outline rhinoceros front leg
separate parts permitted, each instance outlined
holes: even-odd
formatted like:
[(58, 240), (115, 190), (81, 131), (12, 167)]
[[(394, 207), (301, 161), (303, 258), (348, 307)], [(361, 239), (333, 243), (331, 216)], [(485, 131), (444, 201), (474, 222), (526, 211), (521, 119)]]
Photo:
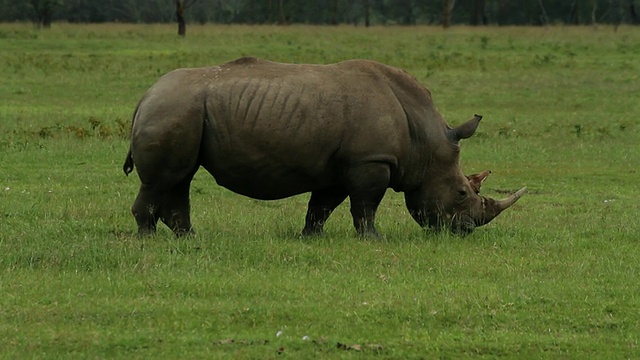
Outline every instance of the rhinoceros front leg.
[(305, 221), (305, 225), (302, 231), (302, 236), (318, 235), (322, 234), (324, 224), (334, 209), (344, 201), (348, 195), (346, 191), (343, 187), (332, 187), (313, 191), (308, 204), (308, 209)]
[(349, 170), (347, 174), (348, 187), (354, 226), (360, 236), (380, 237), (375, 227), (375, 215), (378, 207), (390, 183), (390, 168), (388, 164), (380, 162), (363, 164)]

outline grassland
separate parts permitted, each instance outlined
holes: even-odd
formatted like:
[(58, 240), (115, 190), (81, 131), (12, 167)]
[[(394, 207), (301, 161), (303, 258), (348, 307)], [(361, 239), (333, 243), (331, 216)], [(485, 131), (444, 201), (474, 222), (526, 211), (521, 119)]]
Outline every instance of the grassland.
[[(417, 358), (636, 358), (640, 353), (640, 235), (637, 175), (640, 134), (640, 27), (622, 27), (616, 32), (606, 27), (495, 28), (349, 27), (189, 26), (187, 39), (177, 39), (173, 25), (56, 25), (43, 32), (22, 24), (0, 24), (0, 337), (0, 358)], [(246, 54), (286, 62), (326, 63), (352, 58), (373, 59), (406, 69), (431, 89), (440, 112), (454, 125), (479, 112), (486, 116), (477, 135), (463, 143), (462, 165), (466, 173), (494, 170), (482, 191), (497, 198), (526, 184), (531, 193), (494, 222), (465, 237), (424, 232), (410, 219), (400, 195), (389, 191), (379, 211), (378, 224), (383, 240), (356, 239), (346, 205), (341, 206), (327, 223), (325, 237), (300, 239), (307, 196), (266, 203), (245, 198), (218, 187), (206, 172), (197, 173), (192, 189), (192, 218), (200, 236), (179, 241), (164, 227), (152, 238), (138, 239), (129, 209), (137, 191), (138, 179), (121, 174), (130, 116), (141, 94), (161, 75), (175, 68), (219, 64)]]

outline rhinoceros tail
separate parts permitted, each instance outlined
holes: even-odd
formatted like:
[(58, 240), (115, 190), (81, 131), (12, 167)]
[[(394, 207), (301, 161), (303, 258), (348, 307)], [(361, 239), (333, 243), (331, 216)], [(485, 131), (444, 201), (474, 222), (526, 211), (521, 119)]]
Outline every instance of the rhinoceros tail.
[[(130, 147), (126, 156), (125, 161), (123, 165), (123, 170), (126, 176), (133, 171), (134, 167), (134, 163), (132, 155), (131, 147)], [(131, 124), (131, 131), (132, 131), (135, 120), (136, 117), (141, 104), (142, 100), (140, 100), (137, 105), (133, 114), (133, 116)]]
[(123, 170), (126, 176), (133, 171), (134, 165), (132, 154), (130, 148), (125, 159), (125, 161), (123, 165)]

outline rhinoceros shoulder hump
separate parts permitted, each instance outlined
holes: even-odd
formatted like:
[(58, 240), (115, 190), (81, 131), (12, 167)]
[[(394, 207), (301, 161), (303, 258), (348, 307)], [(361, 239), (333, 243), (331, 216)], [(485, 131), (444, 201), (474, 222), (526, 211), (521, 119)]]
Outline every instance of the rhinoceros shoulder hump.
[(247, 65), (256, 64), (260, 61), (257, 58), (253, 57), (242, 57), (240, 58), (239, 58), (230, 62), (229, 63), (229, 64), (240, 65)]

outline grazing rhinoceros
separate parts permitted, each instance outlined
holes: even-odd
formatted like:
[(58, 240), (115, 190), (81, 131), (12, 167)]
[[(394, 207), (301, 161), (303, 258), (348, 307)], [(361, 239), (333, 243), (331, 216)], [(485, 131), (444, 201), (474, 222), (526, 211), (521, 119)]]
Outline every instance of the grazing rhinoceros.
[(518, 200), (526, 192), (525, 187), (502, 201), (478, 196), (479, 186), (488, 173), (465, 177), (459, 166), (459, 141), (473, 135), (482, 117), (477, 116), (457, 127), (449, 127), (436, 110), (429, 91), (404, 71), (372, 61), (352, 60), (330, 65), (286, 64), (250, 58), (242, 58), (219, 66), (176, 70), (164, 76), (145, 93), (134, 114), (130, 149), (123, 168), (127, 175), (136, 166), (141, 182), (140, 190), (132, 208), (140, 234), (154, 233), (159, 218), (179, 236), (191, 232), (189, 197), (190, 182), (201, 165), (212, 175), (219, 184), (235, 192), (256, 199), (279, 199), (311, 191), (303, 234), (319, 234), (332, 211), (349, 196), (354, 226), (360, 235), (377, 235), (374, 222), (376, 210), (388, 187), (405, 193), (406, 205), (413, 218), (422, 226), (465, 233), (487, 223)]

